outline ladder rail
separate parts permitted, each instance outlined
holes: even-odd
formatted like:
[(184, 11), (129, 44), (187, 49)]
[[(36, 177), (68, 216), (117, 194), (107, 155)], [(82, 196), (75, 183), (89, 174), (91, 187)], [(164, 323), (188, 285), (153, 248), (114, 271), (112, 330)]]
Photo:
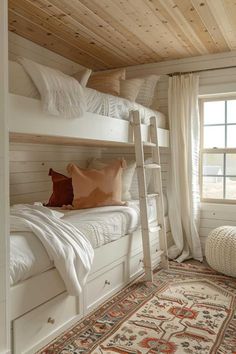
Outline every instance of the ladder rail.
[(149, 196), (147, 192), (146, 179), (146, 171), (151, 168), (153, 172), (153, 181), (154, 189), (152, 193), (155, 197), (156, 202), (157, 218), (158, 225), (157, 225), (156, 229), (160, 242), (160, 252), (158, 253), (161, 258), (161, 266), (164, 268), (168, 268), (167, 248), (166, 235), (166, 230), (164, 214), (162, 184), (161, 171), (160, 156), (158, 140), (158, 134), (157, 119), (154, 117), (150, 118), (150, 142), (148, 142), (152, 152), (152, 163), (145, 166), (144, 151), (144, 146), (148, 144), (142, 141), (141, 119), (138, 111), (133, 111), (132, 115), (135, 151), (136, 158), (140, 207), (140, 219), (142, 234), (142, 238), (144, 261), (144, 265), (145, 277), (147, 281), (153, 281), (152, 257), (151, 253), (150, 234), (152, 232), (148, 218), (148, 208), (147, 204)]
[(142, 142), (142, 135), (140, 127), (141, 127), (141, 121), (140, 116), (138, 111), (133, 111), (133, 125), (135, 141), (135, 147), (136, 163), (138, 167), (137, 169), (138, 183), (139, 190), (140, 210), (140, 218), (142, 233), (142, 238), (144, 261), (144, 268), (145, 272), (146, 280), (153, 281), (152, 263), (151, 254), (151, 248), (149, 234), (148, 212), (147, 203), (147, 194), (146, 181), (146, 177), (144, 169), (144, 154)]
[[(164, 213), (163, 190), (162, 182), (161, 172), (153, 175), (154, 193), (159, 193), (159, 197), (156, 200), (156, 207), (159, 215), (158, 216), (159, 220), (158, 221), (161, 226), (161, 230), (159, 232), (160, 242), (160, 246), (164, 253), (161, 259), (161, 264), (163, 268), (168, 269), (169, 267), (167, 248), (166, 232), (165, 217)], [(150, 117), (150, 131), (151, 141), (156, 143), (156, 148), (152, 148), (152, 158), (154, 163), (161, 165), (160, 156), (159, 146), (158, 141), (158, 130), (157, 121), (155, 117)]]

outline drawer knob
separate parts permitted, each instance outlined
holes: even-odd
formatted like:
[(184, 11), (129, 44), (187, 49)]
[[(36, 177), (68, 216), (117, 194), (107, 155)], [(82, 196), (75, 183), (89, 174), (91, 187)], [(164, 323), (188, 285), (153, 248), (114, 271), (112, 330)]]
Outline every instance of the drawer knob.
[(106, 280), (105, 281), (105, 285), (110, 285), (111, 284), (110, 281)]
[(55, 323), (55, 319), (54, 319), (50, 317), (49, 317), (47, 321), (48, 323), (53, 324)]

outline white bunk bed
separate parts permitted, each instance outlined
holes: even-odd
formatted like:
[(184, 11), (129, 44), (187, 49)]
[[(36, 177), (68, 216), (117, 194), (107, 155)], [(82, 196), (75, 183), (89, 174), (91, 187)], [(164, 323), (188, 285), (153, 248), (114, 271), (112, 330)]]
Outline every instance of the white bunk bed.
[[(11, 303), (12, 341), (13, 350), (14, 354), (33, 353), (75, 322), (123, 287), (142, 272), (142, 264), (143, 256), (141, 231), (138, 229), (131, 234), (125, 235), (117, 240), (95, 249), (95, 256), (92, 268), (86, 284), (80, 296), (78, 297), (69, 296), (67, 292), (63, 281), (56, 269), (52, 268), (18, 283), (12, 286), (10, 291)], [(126, 120), (112, 118), (89, 112), (80, 118), (70, 120), (43, 113), (40, 101), (34, 98), (26, 97), (9, 93), (9, 127), (10, 141), (17, 142), (26, 142), (64, 144), (108, 146), (116, 146), (123, 145), (130, 146), (134, 145), (132, 124)], [(155, 232), (151, 236), (152, 260), (154, 266), (160, 262), (158, 254), (159, 242)], [(160, 127), (158, 130), (159, 146), (164, 147), (169, 147), (169, 131)], [(142, 124), (142, 139), (146, 145), (150, 145), (149, 129), (147, 124)]]
[[(137, 276), (142, 273), (143, 258), (141, 229), (139, 228), (130, 234), (127, 234), (114, 241), (105, 244), (100, 247), (95, 248), (95, 256), (91, 271), (83, 291), (79, 297), (69, 296), (67, 292), (63, 281), (57, 270), (53, 267), (16, 284), (11, 287), (11, 317), (13, 328), (13, 343), (14, 353), (33, 353), (49, 341), (59, 333), (95, 308), (110, 296), (118, 291)], [(151, 242), (153, 262), (153, 267), (157, 266), (161, 260), (156, 256), (159, 249), (159, 240), (154, 232), (151, 237)]]
[[(11, 141), (63, 144), (75, 144), (80, 145), (84, 144), (91, 145), (121, 145), (128, 144), (133, 145), (133, 131), (132, 126), (129, 121), (108, 117), (94, 113), (88, 112), (81, 118), (68, 120), (64, 118), (45, 114), (42, 109), (40, 100), (13, 94), (9, 94), (9, 118), (10, 116), (9, 127), (10, 137)], [(169, 147), (169, 132), (167, 129), (159, 128), (158, 131), (159, 145), (162, 147)], [(149, 137), (148, 124), (142, 124), (143, 141), (146, 141), (148, 146)]]

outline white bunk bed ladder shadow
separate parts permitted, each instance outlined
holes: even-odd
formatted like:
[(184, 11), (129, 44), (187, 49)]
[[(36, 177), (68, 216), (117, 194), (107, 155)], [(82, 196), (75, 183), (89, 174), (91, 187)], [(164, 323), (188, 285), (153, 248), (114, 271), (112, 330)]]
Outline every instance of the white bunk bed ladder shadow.
[[(148, 281), (153, 281), (153, 277), (152, 256), (150, 240), (150, 233), (155, 232), (160, 241), (160, 249), (158, 253), (155, 253), (155, 257), (161, 257), (161, 264), (162, 268), (168, 269), (168, 257), (167, 252), (166, 231), (164, 215), (162, 181), (161, 174), (160, 155), (158, 141), (157, 119), (154, 117), (150, 118), (150, 142), (143, 142), (142, 138), (141, 123), (140, 115), (138, 111), (133, 111), (133, 122), (134, 138), (138, 180), (140, 207), (140, 217), (142, 236), (144, 262), (145, 279)], [(148, 216), (148, 199), (149, 195), (147, 191), (146, 180), (146, 169), (152, 169), (153, 171), (154, 190), (152, 194), (156, 197), (157, 223), (155, 227), (149, 225)], [(144, 153), (144, 146), (146, 145), (150, 146), (152, 150), (152, 163), (148, 164), (145, 164)]]

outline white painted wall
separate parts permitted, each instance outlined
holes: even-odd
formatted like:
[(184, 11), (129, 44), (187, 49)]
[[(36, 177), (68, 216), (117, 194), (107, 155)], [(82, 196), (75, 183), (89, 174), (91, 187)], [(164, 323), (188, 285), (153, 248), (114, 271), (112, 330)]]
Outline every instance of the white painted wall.
[[(229, 68), (229, 66), (236, 65), (236, 50), (235, 52), (201, 56), (193, 58), (181, 59), (154, 64), (150, 64), (132, 67), (127, 68), (127, 73), (129, 77), (134, 77), (154, 73), (163, 75), (158, 83), (156, 93), (156, 98), (153, 106), (164, 113), (168, 116), (168, 77), (166, 74), (173, 72), (185, 72), (193, 70), (210, 69), (219, 68), (223, 67), (224, 69), (198, 73), (200, 76), (200, 95), (205, 95), (225, 93), (236, 93), (236, 68)], [(202, 204), (201, 209), (200, 234), (202, 244), (204, 247), (207, 236), (211, 230), (218, 226), (225, 225), (236, 225), (236, 207), (231, 205)]]
[(9, 251), (8, 234), (9, 230), (8, 219), (8, 209), (9, 205), (8, 192), (8, 139), (7, 116), (7, 104), (8, 82), (8, 34), (7, 30), (8, 26), (7, 8), (8, 0), (2, 0), (0, 3), (0, 51), (1, 55), (0, 68), (0, 167), (0, 201), (1, 199), (0, 208), (0, 353), (6, 353), (9, 349), (10, 344), (9, 341), (10, 330), (9, 325), (8, 307), (9, 305), (8, 301), (9, 285), (8, 262)]

